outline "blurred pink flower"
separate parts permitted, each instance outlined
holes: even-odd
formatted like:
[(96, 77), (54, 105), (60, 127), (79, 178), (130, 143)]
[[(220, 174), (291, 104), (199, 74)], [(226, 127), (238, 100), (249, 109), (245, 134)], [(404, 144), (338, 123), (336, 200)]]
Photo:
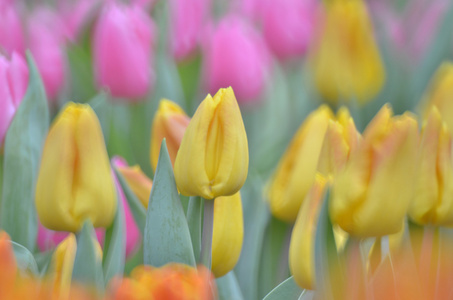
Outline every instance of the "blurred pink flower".
[(139, 6), (128, 6), (118, 3), (111, 3), (107, 2), (104, 7), (97, 22), (94, 33), (93, 46), (93, 62), (96, 81), (99, 87), (108, 88), (114, 97), (125, 98), (131, 101), (137, 101), (146, 96), (153, 84), (154, 78), (153, 72), (151, 68), (152, 62), (152, 47), (154, 43), (154, 24), (149, 16)]
[(22, 57), (13, 51), (13, 53), (10, 61), (5, 57), (0, 55), (0, 147), (3, 145), (6, 133), (18, 107), (20, 104), (25, 94), (28, 84), (28, 69), (26, 64)]
[(216, 93), (218, 89), (232, 86), (239, 104), (249, 104), (257, 101), (264, 88), (269, 71), (270, 65), (270, 58), (267, 47), (263, 39), (257, 30), (252, 25), (236, 16), (231, 15), (223, 19), (208, 35), (203, 45), (204, 63), (204, 78), (210, 93)]
[(32, 53), (42, 78), (48, 99), (52, 104), (62, 89), (65, 82), (66, 58), (64, 47), (65, 37), (64, 26), (56, 13), (49, 8), (41, 7), (32, 13), (28, 21), (29, 47)]
[(23, 55), (25, 52), (25, 47), (23, 27), (18, 13), (16, 8), (11, 0), (0, 0), (0, 48), (7, 52), (6, 53), (10, 54), (14, 51), (18, 53)]
[(69, 40), (74, 42), (77, 39), (83, 28), (89, 20), (89, 15), (93, 12), (95, 7), (100, 3), (100, 0), (80, 0), (76, 1), (68, 0), (59, 0), (58, 5), (58, 10), (62, 21), (65, 25), (66, 32), (66, 36)]
[(178, 60), (182, 60), (193, 54), (200, 42), (202, 32), (209, 15), (211, 7), (211, 0), (194, 0), (190, 1), (184, 0), (170, 0), (169, 3), (170, 13), (169, 17), (170, 23), (170, 45), (173, 56)]
[[(54, 231), (46, 228), (40, 223), (38, 223), (38, 227), (37, 244), (40, 251), (42, 252), (53, 249), (69, 235), (69, 232), (61, 231)], [(95, 229), (96, 236), (98, 241), (101, 246), (104, 244), (105, 232), (104, 227)]]
[[(130, 210), (127, 200), (115, 174), (112, 171), (115, 179), (115, 183), (117, 187), (124, 211), (125, 221), (126, 226), (125, 230), (126, 236), (126, 257), (135, 252), (140, 242), (141, 238), (139, 229)], [(112, 165), (116, 167), (127, 167), (128, 165), (126, 161), (122, 158), (118, 156), (112, 157)]]
[(303, 55), (306, 51), (314, 37), (317, 18), (319, 17), (319, 10), (318, 3), (314, 0), (264, 0), (261, 5), (260, 10), (261, 10), (263, 30), (264, 36), (270, 48), (276, 56), (282, 59), (294, 58)]

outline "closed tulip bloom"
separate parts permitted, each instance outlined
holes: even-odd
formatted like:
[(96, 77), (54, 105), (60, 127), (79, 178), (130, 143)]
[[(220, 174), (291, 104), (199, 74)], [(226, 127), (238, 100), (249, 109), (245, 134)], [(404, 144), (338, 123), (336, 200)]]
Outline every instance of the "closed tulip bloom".
[(323, 105), (309, 115), (298, 130), (280, 162), (270, 184), (268, 194), (271, 212), (276, 217), (286, 222), (293, 223), (296, 219), (300, 207), (305, 197), (314, 181), (317, 170), (323, 144), (330, 120), (334, 119), (333, 113), (327, 106)]
[(93, 39), (93, 63), (96, 81), (97, 85), (102, 88), (107, 88), (114, 97), (122, 98), (126, 98), (130, 101), (135, 101), (139, 100), (147, 95), (153, 84), (154, 79), (151, 67), (152, 63), (152, 48), (154, 41), (154, 24), (146, 12), (137, 6), (126, 6), (121, 3), (110, 2), (105, 4), (95, 27)]
[(23, 55), (25, 51), (24, 33), (23, 28), (20, 17), (16, 8), (14, 5), (14, 1), (0, 0), (0, 48), (4, 51), (9, 54), (16, 52)]
[(316, 1), (310, 0), (266, 0), (260, 7), (262, 16), (263, 30), (264, 36), (269, 47), (279, 58), (284, 59), (299, 57), (305, 53), (312, 42), (315, 32), (315, 28), (318, 15), (318, 5)]
[(453, 125), (453, 101), (451, 100), (453, 97), (453, 62), (447, 61), (448, 62), (443, 62), (433, 77), (422, 101), (423, 116), (426, 120), (431, 112), (433, 106), (437, 106), (438, 111), (441, 115), (444, 122), (446, 122), (448, 128), (452, 131)]
[(152, 124), (151, 133), (150, 160), (154, 172), (156, 169), (162, 140), (165, 138), (167, 147), (170, 157), (170, 159), (173, 165), (180, 145), (186, 129), (190, 121), (190, 119), (180, 106), (170, 100), (162, 99), (160, 103)]
[(336, 175), (333, 185), (331, 201), (329, 203), (331, 220), (351, 235), (359, 237), (377, 237), (397, 233), (402, 228), (404, 219), (408, 209), (409, 203), (413, 195), (414, 174), (416, 159), (416, 151), (418, 143), (418, 130), (416, 120), (408, 113), (401, 116), (393, 117), (391, 108), (385, 105), (369, 124), (363, 134), (363, 140), (359, 143), (356, 153), (350, 157), (343, 170)]
[(312, 61), (315, 83), (321, 95), (326, 99), (334, 103), (355, 99), (362, 104), (371, 99), (379, 92), (383, 85), (385, 76), (384, 69), (374, 36), (372, 27), (365, 4), (360, 0), (335, 0), (325, 4), (326, 8), (324, 24), (319, 38), (313, 50)]
[(128, 166), (126, 162), (116, 159), (114, 162), (114, 164), (117, 168), (126, 181), (128, 185), (141, 203), (146, 208), (148, 207), (149, 199), (153, 182), (146, 176), (138, 165)]
[(260, 96), (264, 89), (270, 68), (270, 61), (267, 47), (263, 39), (257, 31), (250, 24), (236, 16), (229, 16), (221, 21), (212, 31), (207, 37), (203, 44), (204, 74), (208, 92), (213, 93), (220, 88), (231, 86), (234, 90), (240, 104), (251, 104), (259, 100)]
[(325, 193), (326, 179), (319, 175), (317, 175), (314, 183), (301, 206), (294, 226), (292, 231), (289, 252), (289, 267), (296, 283), (303, 288), (313, 290), (314, 286), (315, 267), (314, 264), (314, 249), (316, 226), (323, 198)]
[(110, 171), (110, 165), (99, 121), (90, 106), (81, 104), (69, 103), (55, 120), (47, 136), (43, 151), (36, 189), (36, 207), (40, 221), (46, 227), (53, 230), (76, 232), (80, 230), (85, 220), (89, 219), (95, 227), (106, 227), (110, 225), (115, 215), (117, 202), (113, 180)]
[(243, 222), (242, 203), (240, 193), (239, 192), (231, 196), (215, 198), (214, 209), (214, 219), (212, 245), (212, 264), (211, 269), (216, 277), (222, 277), (234, 268), (239, 258), (241, 252), (243, 240)]
[(410, 206), (409, 215), (414, 222), (422, 225), (453, 226), (453, 171), (452, 148), (452, 140), (451, 133), (445, 122), (442, 120), (441, 115), (437, 108), (433, 107), (423, 128), (422, 133), (420, 151), (418, 158), (416, 177), (414, 198)]
[(28, 25), (29, 37), (29, 48), (32, 53), (43, 81), (47, 97), (52, 103), (56, 101), (58, 95), (62, 89), (65, 81), (66, 65), (66, 58), (64, 46), (65, 38), (64, 26), (62, 22), (55, 13), (49, 9), (41, 8), (33, 13), (29, 19)]
[(0, 54), (0, 132), (0, 149), (2, 146), (9, 126), (25, 94), (28, 84), (28, 68), (21, 56), (15, 53), (13, 53), (10, 61)]
[(248, 171), (248, 142), (241, 114), (232, 87), (221, 89), (212, 98), (209, 94), (198, 108), (189, 124), (180, 146), (174, 166), (176, 184), (181, 194), (189, 196), (200, 196), (206, 199), (211, 199), (221, 196), (230, 196), (239, 191), (246, 179)]
[(70, 233), (57, 247), (53, 253), (50, 268), (48, 272), (51, 281), (53, 285), (53, 291), (55, 296), (59, 299), (66, 299), (69, 295), (71, 286), (72, 274), (77, 247), (76, 238), (74, 234)]

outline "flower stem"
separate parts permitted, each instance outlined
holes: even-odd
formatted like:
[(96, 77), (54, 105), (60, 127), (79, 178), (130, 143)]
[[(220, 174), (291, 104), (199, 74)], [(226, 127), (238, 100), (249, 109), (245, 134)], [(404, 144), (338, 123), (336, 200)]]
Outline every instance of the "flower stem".
[(202, 241), (200, 257), (200, 262), (204, 265), (209, 269), (211, 269), (212, 244), (213, 229), (214, 213), (214, 203), (215, 199), (210, 200), (204, 200), (204, 216), (203, 220)]

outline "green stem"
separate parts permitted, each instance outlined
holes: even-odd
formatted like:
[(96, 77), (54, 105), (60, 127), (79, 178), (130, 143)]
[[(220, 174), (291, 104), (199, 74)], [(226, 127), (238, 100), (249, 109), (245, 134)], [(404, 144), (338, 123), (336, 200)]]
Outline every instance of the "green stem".
[(212, 244), (213, 229), (214, 213), (214, 203), (215, 199), (209, 200), (205, 199), (204, 204), (204, 216), (203, 220), (202, 241), (200, 257), (200, 262), (204, 265), (209, 269), (211, 269)]

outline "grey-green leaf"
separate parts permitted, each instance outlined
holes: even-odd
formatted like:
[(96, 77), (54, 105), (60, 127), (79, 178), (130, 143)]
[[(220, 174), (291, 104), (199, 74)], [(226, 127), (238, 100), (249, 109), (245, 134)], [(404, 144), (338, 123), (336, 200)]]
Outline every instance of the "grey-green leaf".
[(263, 300), (281, 300), (279, 299), (295, 300), (299, 299), (299, 298), (304, 291), (304, 290), (299, 287), (294, 280), (292, 276), (291, 277), (282, 282), (282, 283), (275, 288), (268, 294), (266, 296)]
[(105, 282), (106, 285), (115, 275), (122, 275), (124, 270), (126, 249), (126, 239), (125, 218), (123, 205), (119, 195), (117, 192), (118, 197), (117, 198), (118, 205), (114, 220), (110, 226), (106, 229), (103, 260), (103, 267)]
[(172, 166), (166, 145), (164, 140), (161, 147), (158, 163), (148, 206), (145, 229), (144, 242), (144, 263), (158, 267), (171, 262), (183, 263), (188, 265), (195, 266), (195, 260), (188, 226), (178, 193), (173, 172)]
[(187, 221), (189, 228), (193, 249), (194, 254), (197, 262), (199, 262), (199, 258), (201, 249), (201, 236), (203, 217), (203, 207), (204, 199), (195, 195), (194, 197), (190, 197), (188, 206), (187, 217)]
[(27, 271), (32, 273), (34, 275), (38, 275), (39, 273), (37, 264), (32, 254), (28, 249), (21, 245), (15, 242), (11, 242), (12, 244), (18, 268), (23, 271)]
[(234, 272), (230, 271), (229, 273), (222, 277), (216, 279), (216, 282), (218, 290), (219, 299), (222, 300), (229, 300), (231, 299), (240, 300), (244, 299), (240, 288), (236, 277)]
[(43, 145), (48, 131), (49, 121), (49, 115), (45, 91), (39, 73), (30, 53), (27, 53), (29, 72), (29, 83), (27, 91), (11, 123), (5, 139), (2, 199), (0, 209), (0, 227), (7, 232), (13, 241), (17, 242), (30, 250), (34, 249), (38, 227), (34, 201), (35, 197), (35, 188)]
[(85, 285), (96, 288), (99, 292), (104, 290), (104, 283), (101, 258), (97, 252), (95, 242), (96, 238), (93, 226), (90, 221), (85, 221), (81, 231), (77, 236), (77, 249), (72, 276), (73, 280)]

